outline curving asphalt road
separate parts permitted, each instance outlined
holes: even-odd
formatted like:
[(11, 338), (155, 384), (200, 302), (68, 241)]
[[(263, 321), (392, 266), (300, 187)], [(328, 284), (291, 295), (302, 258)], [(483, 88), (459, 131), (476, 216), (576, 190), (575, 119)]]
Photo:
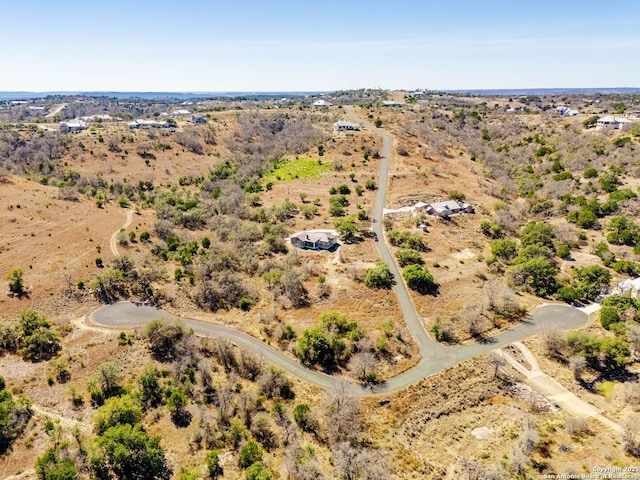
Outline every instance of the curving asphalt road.
[[(365, 126), (383, 138), (379, 175), (379, 183), (373, 216), (373, 230), (383, 241), (376, 243), (381, 258), (388, 266), (396, 281), (393, 290), (396, 295), (406, 324), (419, 349), (421, 360), (417, 365), (375, 387), (352, 384), (354, 393), (365, 395), (388, 393), (405, 387), (463, 361), (535, 334), (543, 327), (548, 326), (563, 329), (569, 329), (584, 325), (589, 315), (566, 305), (545, 305), (535, 310), (528, 320), (480, 343), (461, 346), (446, 346), (438, 343), (428, 335), (417, 312), (387, 243), (382, 226), (383, 210), (387, 193), (389, 165), (393, 143), (391, 135), (358, 117), (351, 106), (344, 106), (345, 110), (352, 120)], [(180, 317), (188, 328), (200, 335), (226, 339), (240, 347), (251, 350), (297, 377), (323, 388), (331, 388), (335, 383), (335, 377), (308, 368), (258, 339), (232, 328)], [(151, 306), (128, 302), (122, 302), (102, 307), (94, 312), (92, 317), (95, 322), (104, 326), (121, 328), (144, 325), (151, 320), (159, 318), (177, 319), (178, 318)]]
[[(585, 313), (565, 305), (547, 305), (538, 308), (528, 320), (481, 343), (461, 346), (444, 346), (429, 339), (428, 354), (414, 367), (374, 387), (353, 384), (353, 392), (362, 395), (387, 393), (404, 388), (422, 379), (468, 359), (535, 334), (548, 324), (555, 328), (568, 329), (583, 325), (588, 317)], [(261, 356), (266, 360), (282, 368), (289, 373), (323, 388), (330, 388), (335, 385), (336, 377), (308, 368), (257, 338), (230, 327), (174, 316), (155, 307), (139, 303), (121, 302), (101, 307), (92, 314), (92, 320), (99, 325), (114, 328), (125, 328), (142, 326), (154, 319), (180, 320), (198, 335), (228, 340), (239, 347), (247, 349)]]

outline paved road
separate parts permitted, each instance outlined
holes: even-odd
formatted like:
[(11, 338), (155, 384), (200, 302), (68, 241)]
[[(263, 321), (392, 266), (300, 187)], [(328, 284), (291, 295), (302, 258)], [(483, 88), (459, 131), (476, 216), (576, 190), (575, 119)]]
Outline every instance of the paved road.
[[(585, 323), (588, 317), (586, 313), (565, 305), (549, 305), (538, 308), (528, 320), (481, 343), (462, 346), (445, 346), (436, 342), (427, 333), (415, 308), (386, 241), (382, 226), (383, 210), (387, 193), (389, 165), (393, 143), (391, 135), (358, 117), (349, 105), (344, 109), (352, 119), (380, 135), (384, 139), (381, 153), (378, 190), (373, 215), (373, 229), (382, 240), (376, 244), (382, 259), (389, 267), (396, 280), (393, 290), (397, 297), (406, 324), (419, 349), (421, 360), (417, 365), (377, 386), (374, 390), (353, 384), (354, 392), (364, 395), (375, 393), (388, 393), (405, 387), (463, 361), (535, 334), (545, 325), (552, 325), (556, 328), (567, 329), (576, 327)], [(201, 335), (227, 339), (240, 347), (249, 349), (296, 376), (324, 388), (329, 388), (336, 382), (334, 377), (310, 369), (256, 338), (231, 328), (183, 318), (183, 322), (196, 333)], [(140, 326), (155, 318), (177, 318), (150, 306), (123, 302), (99, 308), (92, 317), (96, 323), (111, 327), (121, 327)]]
[[(513, 342), (538, 333), (541, 327), (550, 324), (556, 328), (569, 329), (577, 327), (585, 323), (587, 314), (565, 305), (547, 305), (539, 308), (532, 314), (530, 320), (495, 336), (482, 343), (460, 346), (446, 346), (432, 342), (428, 357), (424, 357), (416, 366), (400, 374), (373, 388), (353, 384), (353, 392), (361, 395), (380, 394), (396, 391), (463, 361)], [(266, 361), (279, 366), (289, 373), (322, 388), (330, 388), (335, 385), (336, 377), (305, 367), (292, 358), (277, 350), (259, 339), (230, 327), (212, 324), (192, 319), (180, 318), (186, 326), (199, 335), (228, 340), (241, 348), (245, 348), (263, 357)], [(102, 307), (93, 313), (92, 320), (99, 325), (115, 328), (125, 328), (145, 325), (151, 320), (160, 318), (171, 319), (179, 318), (154, 307), (130, 302), (121, 302)]]

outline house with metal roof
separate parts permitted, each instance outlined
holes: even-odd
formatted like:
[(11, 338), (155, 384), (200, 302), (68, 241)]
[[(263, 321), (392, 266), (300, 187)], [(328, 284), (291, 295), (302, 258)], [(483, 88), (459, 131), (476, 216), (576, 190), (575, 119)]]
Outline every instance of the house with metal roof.
[(291, 244), (299, 248), (318, 250), (323, 249), (327, 250), (332, 248), (338, 244), (338, 235), (332, 233), (322, 232), (304, 231), (306, 232), (300, 232), (290, 237)]
[(597, 120), (596, 125), (596, 129), (615, 130), (625, 130), (630, 127), (633, 123), (632, 121), (626, 118), (620, 117), (616, 117), (609, 115)]
[(333, 126), (334, 131), (338, 132), (343, 131), (359, 131), (361, 128), (360, 124), (347, 121), (343, 120), (341, 120), (334, 123)]

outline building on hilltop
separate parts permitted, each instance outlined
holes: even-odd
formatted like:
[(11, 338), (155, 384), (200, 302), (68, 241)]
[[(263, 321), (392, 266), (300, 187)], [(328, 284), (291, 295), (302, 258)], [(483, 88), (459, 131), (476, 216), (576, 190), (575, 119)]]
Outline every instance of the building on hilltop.
[(74, 120), (68, 121), (60, 122), (59, 127), (60, 125), (60, 133), (69, 133), (78, 132), (86, 129), (86, 123), (81, 120)]
[(360, 124), (347, 121), (343, 120), (341, 120), (334, 123), (333, 126), (334, 131), (338, 132), (343, 131), (358, 131), (361, 129)]
[(616, 117), (610, 115), (597, 119), (596, 126), (597, 129), (610, 130), (625, 130), (631, 126), (633, 122), (626, 118), (620, 117)]
[(137, 119), (128, 123), (129, 128), (136, 129), (140, 128), (144, 129), (153, 128), (169, 128), (170, 126), (169, 122), (165, 121), (161, 121), (140, 119)]
[(323, 99), (322, 99), (315, 101), (313, 104), (313, 106), (317, 108), (324, 107), (328, 107), (332, 105), (332, 103), (327, 101)]

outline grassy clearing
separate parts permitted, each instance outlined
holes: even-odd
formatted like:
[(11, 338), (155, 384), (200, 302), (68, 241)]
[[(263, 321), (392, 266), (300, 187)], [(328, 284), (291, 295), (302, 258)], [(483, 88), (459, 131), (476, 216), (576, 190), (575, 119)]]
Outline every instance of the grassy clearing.
[(322, 173), (331, 169), (331, 164), (318, 159), (301, 158), (297, 158), (277, 163), (271, 173), (265, 175), (264, 179), (267, 183), (270, 182), (274, 183), (284, 181), (291, 181), (297, 179), (309, 179), (319, 177)]

